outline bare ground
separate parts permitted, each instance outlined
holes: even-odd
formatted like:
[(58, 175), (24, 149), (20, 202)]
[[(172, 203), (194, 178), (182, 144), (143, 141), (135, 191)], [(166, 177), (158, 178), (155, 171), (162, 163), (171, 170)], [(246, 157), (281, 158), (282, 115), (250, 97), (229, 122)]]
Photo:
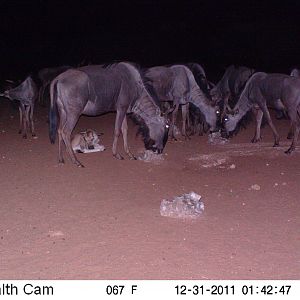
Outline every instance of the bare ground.
[[(290, 145), (285, 139), (288, 129), (288, 121), (275, 121), (282, 138), (281, 148), (272, 148), (273, 140), (269, 126), (263, 129), (263, 142), (256, 145), (249, 143), (253, 134), (253, 125), (241, 132), (225, 145), (209, 145), (206, 137), (195, 136), (189, 141), (169, 142), (166, 147), (163, 161), (156, 163), (129, 160), (119, 161), (112, 157), (111, 151), (114, 114), (93, 118), (81, 117), (75, 131), (91, 128), (104, 133), (102, 141), (108, 150), (104, 152), (77, 155), (86, 168), (76, 168), (67, 158), (64, 166), (57, 165), (57, 145), (50, 145), (46, 120), (46, 109), (38, 109), (36, 116), (37, 139), (23, 140), (18, 134), (18, 113), (9, 107), (7, 100), (0, 103), (0, 182), (1, 186), (0, 207), (0, 279), (300, 279), (300, 184), (300, 154), (298, 150), (289, 157), (282, 152)], [(162, 199), (177, 196), (192, 191), (201, 194), (206, 210), (201, 218), (193, 221), (160, 217), (159, 207)], [(130, 122), (129, 141), (132, 150), (135, 154), (144, 150), (141, 140), (135, 137), (136, 130)]]

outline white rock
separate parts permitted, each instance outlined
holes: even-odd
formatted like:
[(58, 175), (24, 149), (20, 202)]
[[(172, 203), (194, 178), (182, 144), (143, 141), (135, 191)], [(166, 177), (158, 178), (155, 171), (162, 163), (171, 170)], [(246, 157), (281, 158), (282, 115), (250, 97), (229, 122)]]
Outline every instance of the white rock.
[(252, 185), (250, 189), (253, 190), (259, 191), (261, 189), (260, 185), (256, 184)]

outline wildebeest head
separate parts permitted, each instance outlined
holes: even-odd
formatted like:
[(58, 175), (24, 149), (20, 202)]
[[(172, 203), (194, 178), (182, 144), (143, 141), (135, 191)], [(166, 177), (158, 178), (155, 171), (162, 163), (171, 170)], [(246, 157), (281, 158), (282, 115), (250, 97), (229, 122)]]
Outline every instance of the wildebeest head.
[(161, 116), (156, 116), (147, 121), (147, 123), (141, 118), (137, 115), (133, 114), (131, 117), (135, 123), (139, 126), (139, 131), (138, 129), (137, 135), (141, 134), (143, 138), (144, 144), (146, 149), (154, 152), (155, 153), (162, 153), (168, 139), (169, 124), (166, 118)]
[(240, 120), (238, 118), (239, 110), (237, 109), (233, 110), (232, 110), (226, 114), (224, 116), (222, 124), (222, 136), (226, 137), (227, 138), (233, 135), (234, 132), (237, 126), (238, 121)]
[(147, 139), (144, 139), (145, 147), (147, 150), (151, 150), (154, 152), (159, 154), (162, 153), (168, 139), (168, 135), (169, 127), (168, 121), (164, 117), (160, 116), (156, 116), (156, 117), (150, 120), (148, 124), (149, 135)]
[(206, 106), (205, 111), (203, 111), (203, 115), (205, 116), (205, 120), (207, 124), (208, 124), (210, 128), (210, 132), (214, 132), (220, 130), (218, 129), (219, 125), (219, 119), (220, 113), (219, 106), (210, 104), (211, 105)]

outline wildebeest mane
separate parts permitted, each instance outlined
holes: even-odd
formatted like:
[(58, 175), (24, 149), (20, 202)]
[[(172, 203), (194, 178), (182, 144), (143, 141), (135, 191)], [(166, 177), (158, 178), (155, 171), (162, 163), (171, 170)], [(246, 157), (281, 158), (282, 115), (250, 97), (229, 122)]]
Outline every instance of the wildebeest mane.
[(154, 101), (157, 106), (160, 107), (160, 101), (158, 96), (150, 80), (150, 79), (145, 76), (145, 72), (144, 71), (140, 69), (139, 71), (145, 88)]
[(150, 145), (150, 141), (151, 141), (148, 127), (142, 118), (136, 114), (132, 113), (129, 115), (134, 124), (138, 126), (138, 130), (136, 134), (136, 136), (142, 135), (141, 136), (147, 150), (148, 145)]
[(119, 64), (120, 63), (124, 63), (130, 65), (136, 69), (136, 70), (139, 74), (142, 80), (142, 82), (145, 88), (154, 101), (157, 106), (160, 107), (160, 103), (159, 98), (151, 83), (151, 81), (145, 76), (145, 72), (146, 70), (142, 68), (141, 67), (138, 63), (129, 61), (115, 61), (112, 63), (106, 63), (102, 64), (102, 67), (106, 69), (113, 68)]

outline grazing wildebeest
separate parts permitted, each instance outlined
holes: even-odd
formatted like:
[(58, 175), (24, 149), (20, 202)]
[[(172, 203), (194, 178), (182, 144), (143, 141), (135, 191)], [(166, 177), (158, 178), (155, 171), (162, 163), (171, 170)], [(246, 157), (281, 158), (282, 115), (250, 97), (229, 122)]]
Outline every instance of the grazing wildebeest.
[[(202, 135), (208, 131), (209, 127), (205, 120), (203, 113), (194, 105), (188, 102), (188, 107), (187, 124), (191, 134), (197, 134)], [(210, 94), (210, 90), (214, 87), (214, 84), (207, 79), (204, 69), (200, 64), (196, 63), (187, 63), (186, 66), (191, 70), (198, 85), (205, 95), (211, 100)]]
[(239, 99), (233, 110), (233, 115), (226, 116), (225, 121), (225, 128), (228, 134), (233, 131), (243, 116), (251, 109), (256, 109), (256, 128), (254, 137), (252, 142), (257, 142), (261, 139), (260, 130), (263, 115), (264, 115), (273, 132), (274, 138), (274, 146), (279, 146), (279, 136), (274, 125), (273, 125), (268, 108), (269, 105), (279, 110), (283, 110), (286, 109), (290, 118), (294, 134), (292, 144), (286, 153), (290, 154), (295, 148), (300, 128), (300, 79), (295, 77), (290, 76), (283, 74), (269, 74), (261, 72), (258, 72), (250, 78), (241, 94)]
[(221, 110), (221, 121), (223, 120), (226, 113), (232, 109), (235, 105), (246, 83), (250, 77), (254, 74), (255, 70), (244, 66), (237, 66), (231, 65), (226, 69), (224, 74), (220, 81), (209, 91), (211, 95), (213, 103), (218, 104)]
[(244, 66), (237, 66), (231, 65), (226, 69), (224, 74), (220, 81), (211, 89), (210, 93), (213, 101), (217, 103), (223, 100), (229, 94), (228, 104), (233, 107), (236, 103), (240, 94), (249, 78), (254, 74), (255, 70)]
[(50, 96), (51, 100), (50, 113), (50, 139), (53, 144), (55, 140), (58, 119), (57, 112), (59, 113), (59, 125), (58, 129), (59, 143), (59, 162), (63, 163), (62, 147), (64, 143), (72, 162), (79, 166), (83, 166), (77, 159), (72, 149), (70, 140), (71, 134), (81, 114), (93, 116), (115, 111), (116, 113), (113, 146), (112, 148), (113, 156), (119, 159), (124, 159), (117, 151), (117, 146), (118, 138), (122, 131), (125, 152), (131, 159), (135, 158), (129, 149), (127, 139), (127, 121), (126, 114), (131, 113), (140, 127), (146, 149), (151, 150), (158, 153), (162, 153), (168, 137), (168, 125), (166, 119), (161, 116), (161, 112), (150, 94), (151, 90), (146, 86), (140, 72), (136, 67), (129, 63), (121, 62), (106, 67), (94, 65), (87, 66), (75, 69), (71, 69), (61, 74), (52, 81), (50, 88)]
[(63, 66), (62, 66), (47, 68), (41, 69), (38, 73), (38, 79), (40, 80), (41, 84), (39, 91), (39, 102), (43, 104), (45, 102), (44, 100), (44, 96), (46, 88), (50, 85), (51, 81), (60, 74), (73, 67), (65, 65)]
[(34, 109), (34, 105), (38, 95), (38, 90), (36, 85), (31, 76), (28, 76), (21, 84), (14, 88), (6, 90), (5, 92), (0, 94), (0, 95), (8, 98), (11, 100), (15, 100), (19, 101), (19, 105), (20, 125), (19, 134), (23, 134), (23, 138), (27, 138), (27, 127), (30, 127), (31, 132), (32, 136), (36, 136), (34, 126), (33, 115)]
[(181, 104), (182, 114), (182, 134), (187, 138), (186, 124), (188, 109), (187, 104), (190, 103), (194, 104), (202, 113), (205, 117), (206, 122), (209, 124), (211, 131), (215, 131), (217, 118), (216, 113), (216, 109), (211, 104), (209, 100), (201, 90), (197, 84), (193, 75), (189, 68), (183, 65), (173, 65), (171, 66), (159, 66), (150, 68), (145, 71), (145, 76), (158, 95), (159, 101), (164, 102), (171, 102), (173, 105), (172, 119), (170, 133), (171, 138), (175, 139), (174, 128), (179, 107)]

